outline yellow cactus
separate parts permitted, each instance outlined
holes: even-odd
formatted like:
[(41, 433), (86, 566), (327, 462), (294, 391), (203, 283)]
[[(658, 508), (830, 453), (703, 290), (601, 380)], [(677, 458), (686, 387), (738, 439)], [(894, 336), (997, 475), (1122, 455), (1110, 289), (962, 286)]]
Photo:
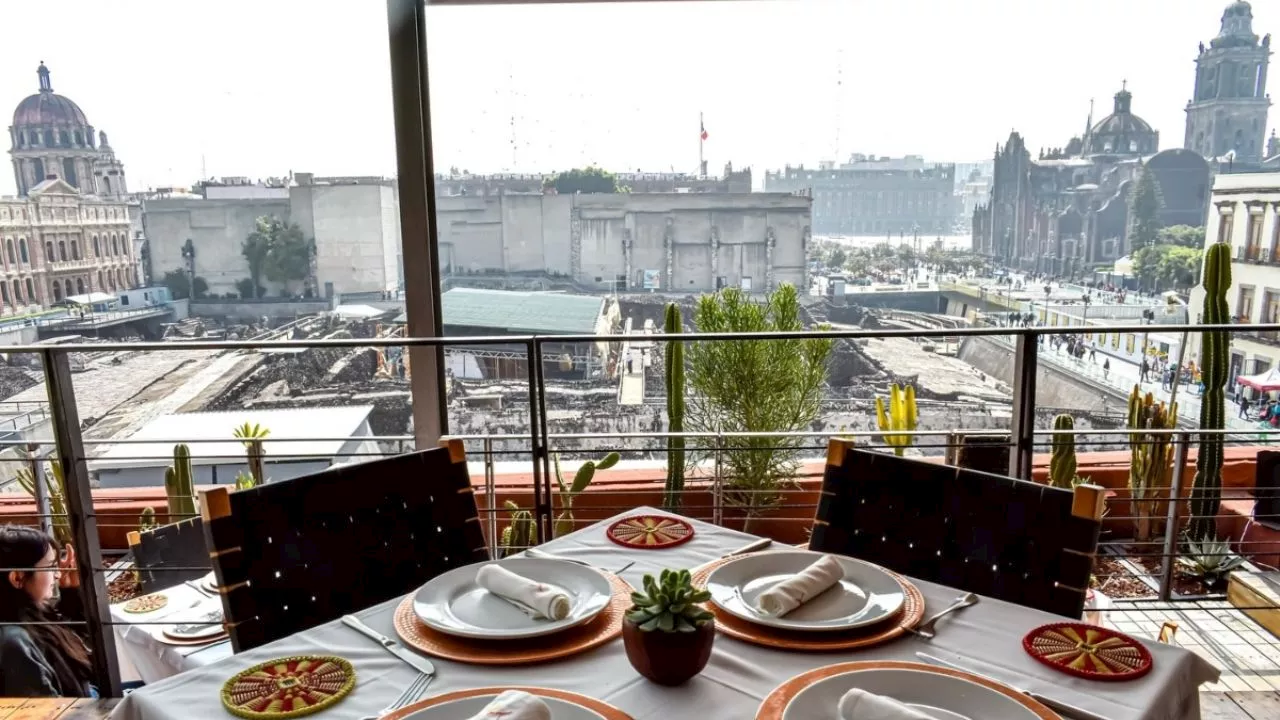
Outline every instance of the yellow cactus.
[(876, 397), (877, 422), (885, 442), (892, 447), (896, 456), (903, 456), (905, 449), (913, 443), (914, 436), (909, 434), (901, 434), (905, 431), (913, 431), (917, 428), (918, 414), (914, 390), (912, 386), (899, 387), (896, 383), (890, 387), (889, 405), (887, 409), (882, 398)]

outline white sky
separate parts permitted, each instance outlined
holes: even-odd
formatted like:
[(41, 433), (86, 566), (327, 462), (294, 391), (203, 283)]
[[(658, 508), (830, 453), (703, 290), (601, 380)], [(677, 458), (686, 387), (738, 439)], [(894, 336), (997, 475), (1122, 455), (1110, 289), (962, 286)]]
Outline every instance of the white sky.
[[(967, 162), (984, 159), (1016, 127), (1033, 149), (1062, 144), (1083, 129), (1090, 98), (1096, 98), (1095, 122), (1107, 114), (1123, 78), (1134, 95), (1133, 109), (1161, 132), (1161, 147), (1180, 147), (1198, 43), (1216, 35), (1225, 0), (760, 0), (732, 2), (431, 9), (428, 17), (437, 170), (455, 166), (475, 172), (546, 171), (593, 163), (614, 170), (695, 171), (699, 111), (705, 113), (709, 167), (717, 174), (726, 160), (764, 170), (859, 152)], [(0, 4), (0, 107), (12, 107), (37, 88), (35, 69), (41, 59), (51, 67), (54, 90), (75, 100), (125, 161), (131, 189), (192, 183), (206, 166), (209, 175), (279, 176), (293, 170), (327, 174), (395, 174), (385, 0), (118, 0), (51, 0), (45, 3), (4, 0)], [(1255, 2), (1255, 32), (1280, 31), (1280, 3)], [(0, 194), (14, 192), (11, 171), (0, 172)]]

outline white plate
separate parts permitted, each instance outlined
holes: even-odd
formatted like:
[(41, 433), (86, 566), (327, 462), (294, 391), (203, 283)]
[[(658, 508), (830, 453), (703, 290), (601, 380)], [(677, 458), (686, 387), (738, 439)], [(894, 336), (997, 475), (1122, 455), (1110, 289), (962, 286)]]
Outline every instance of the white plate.
[(843, 566), (845, 577), (841, 582), (782, 617), (769, 616), (757, 611), (755, 604), (760, 595), (778, 583), (800, 572), (821, 557), (821, 553), (801, 551), (763, 553), (738, 559), (718, 567), (708, 577), (706, 585), (715, 605), (735, 616), (753, 623), (782, 629), (802, 631), (840, 631), (874, 624), (889, 618), (900, 609), (905, 601), (905, 594), (901, 585), (881, 567), (840, 555), (831, 555)]
[[(477, 714), (496, 698), (497, 694), (487, 696), (481, 696), (461, 699), (422, 709), (405, 716), (403, 720), (464, 720)], [(541, 697), (551, 711), (552, 717), (556, 720), (604, 720), (603, 716), (593, 711), (571, 702), (555, 698)]]
[(851, 671), (820, 680), (803, 689), (787, 704), (781, 720), (828, 720), (834, 716), (840, 699), (848, 690), (856, 688), (893, 698), (937, 720), (1039, 720), (1039, 716), (1013, 699), (982, 685), (949, 675), (921, 670), (888, 668)]
[(457, 568), (438, 576), (419, 589), (414, 597), (414, 613), (428, 626), (445, 634), (478, 639), (519, 639), (551, 634), (590, 621), (611, 602), (612, 588), (608, 579), (600, 572), (582, 565), (555, 559), (510, 558), (498, 561), (506, 569), (529, 579), (558, 586), (570, 594), (571, 608), (566, 619), (555, 621), (533, 617), (510, 602), (479, 587), (475, 576), (485, 562)]
[(178, 623), (162, 629), (163, 634), (177, 640), (194, 640), (218, 637), (226, 632), (223, 626), (223, 610), (219, 607), (205, 612), (198, 612), (182, 615), (181, 620), (170, 618), (168, 621)]

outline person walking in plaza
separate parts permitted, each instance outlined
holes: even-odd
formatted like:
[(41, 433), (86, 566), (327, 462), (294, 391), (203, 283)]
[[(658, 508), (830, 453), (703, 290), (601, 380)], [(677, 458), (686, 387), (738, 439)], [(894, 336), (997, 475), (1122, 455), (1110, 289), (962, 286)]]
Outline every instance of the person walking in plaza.
[(1239, 409), (1238, 418), (1248, 420), (1248, 416), (1249, 402), (1244, 392), (1242, 390), (1238, 395), (1238, 401)]
[(1109, 379), (1109, 372), (1111, 368), (1109, 358), (1104, 359), (1103, 370), (1104, 379)]
[(1141, 363), (1140, 368), (1140, 381), (1143, 383), (1149, 382), (1149, 366), (1147, 361), (1144, 357)]

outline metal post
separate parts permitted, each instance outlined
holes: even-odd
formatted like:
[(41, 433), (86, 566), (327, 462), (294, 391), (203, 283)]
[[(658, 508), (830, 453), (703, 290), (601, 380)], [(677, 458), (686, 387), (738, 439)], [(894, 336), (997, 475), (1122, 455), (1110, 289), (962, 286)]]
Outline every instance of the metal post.
[(1009, 477), (1031, 480), (1034, 447), (1038, 334), (1033, 331), (1016, 335), (1011, 425), (1011, 439), (1013, 443), (1010, 454)]
[(497, 515), (499, 508), (497, 502), (495, 469), (493, 463), (493, 442), (491, 437), (486, 435), (483, 441), (484, 469), (486, 498), (489, 511), (488, 528), (491, 546), (491, 557), (498, 558), (500, 552), (501, 538), (498, 530)]
[[(443, 329), (431, 141), (432, 137), (429, 111), (425, 9), (423, 0), (387, 0), (393, 111), (397, 156), (397, 182), (400, 211), (405, 302), (409, 337), (442, 337)], [(443, 355), (441, 346), (410, 346), (406, 348), (413, 372), (410, 378), (415, 439), (419, 448), (434, 447), (439, 437), (446, 433), (448, 424)]]
[(30, 444), (28, 448), (28, 458), (30, 465), (36, 497), (37, 510), (41, 530), (47, 535), (53, 536), (53, 527), (50, 500), (48, 490), (47, 479), (42, 470), (37, 453), (38, 445)]
[(1176, 436), (1172, 482), (1166, 516), (1165, 534), (1163, 540), (1163, 553), (1158, 596), (1161, 601), (1169, 601), (1172, 593), (1172, 584), (1176, 560), (1177, 540), (1184, 471), (1187, 462), (1190, 433), (1180, 431)]
[(542, 348), (537, 338), (532, 338), (528, 344), (528, 371), (530, 399), (530, 427), (533, 440), (534, 496), (534, 509), (535, 523), (539, 531), (539, 539), (550, 540), (552, 508), (549, 445), (544, 387)]
[(120, 676), (114, 634), (104, 620), (109, 617), (109, 602), (104, 573), (96, 571), (103, 566), (97, 518), (94, 509), (67, 351), (49, 349), (41, 352), (56, 442), (56, 456), (63, 471), (68, 518), (76, 552), (82, 603), (86, 618), (97, 685), (104, 694), (114, 697), (121, 696)]

